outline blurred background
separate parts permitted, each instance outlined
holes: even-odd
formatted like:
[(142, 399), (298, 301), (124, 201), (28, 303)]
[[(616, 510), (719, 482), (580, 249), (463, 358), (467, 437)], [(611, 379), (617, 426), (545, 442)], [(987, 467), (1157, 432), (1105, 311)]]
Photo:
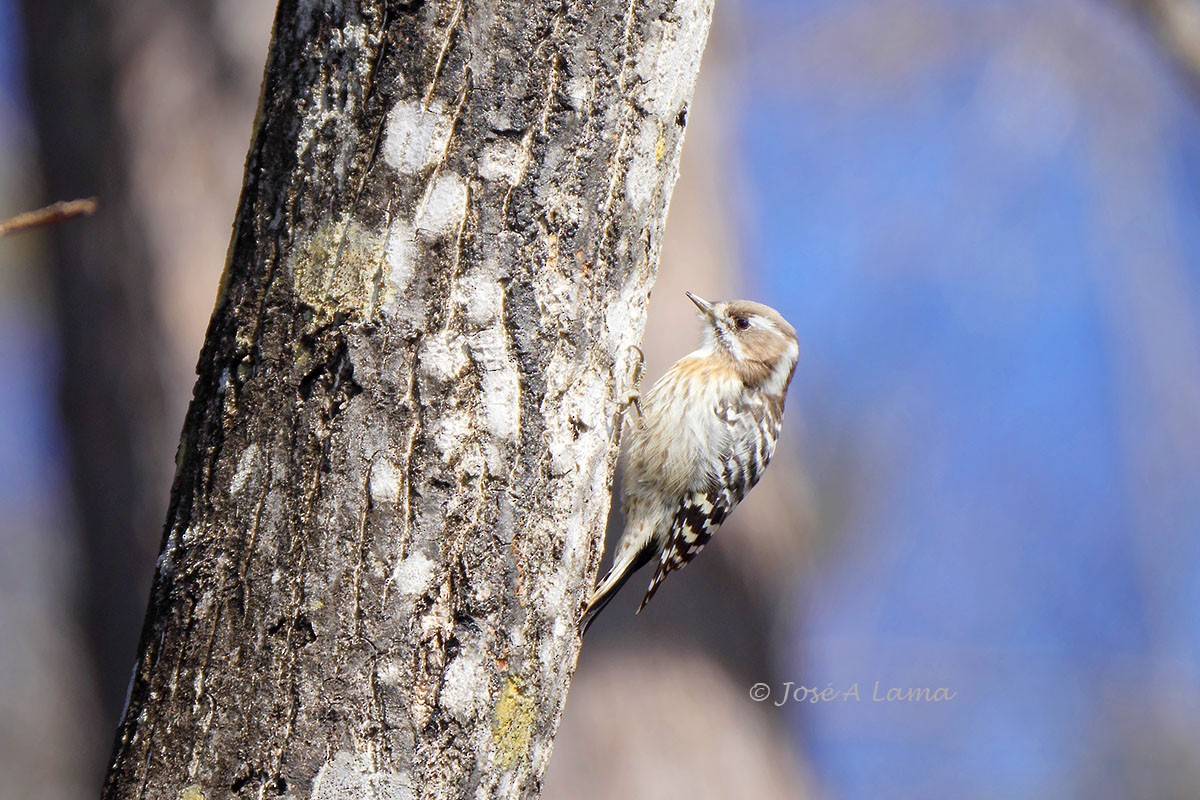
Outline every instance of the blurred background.
[[(596, 622), (583, 652), (546, 780), (546, 798), (1200, 798), (1200, 193), (1200, 1), (1189, 0), (720, 0), (690, 122), (646, 338), (647, 382), (695, 344), (696, 326), (684, 289), (717, 298), (744, 296), (775, 304), (796, 326), (803, 346), (777, 462), (707, 550), (635, 620), (639, 576)], [(52, 201), (99, 195), (99, 215), (0, 242), (0, 798), (94, 798), (128, 681), (168, 496), (173, 454), (233, 220), (274, 5), (270, 0), (0, 0), (0, 218)], [(929, 690), (910, 701), (886, 702), (888, 690)], [(817, 704), (791, 684), (827, 692)]]

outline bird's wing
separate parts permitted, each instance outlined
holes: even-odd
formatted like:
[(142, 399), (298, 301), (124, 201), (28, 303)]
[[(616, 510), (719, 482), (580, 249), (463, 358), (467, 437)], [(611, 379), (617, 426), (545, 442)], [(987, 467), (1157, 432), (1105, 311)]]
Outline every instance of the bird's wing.
[(772, 457), (781, 427), (782, 406), (759, 397), (736, 400), (713, 410), (730, 428), (726, 446), (716, 454), (710, 467), (707, 485), (687, 491), (682, 495), (672, 521), (667, 543), (661, 552), (656, 570), (638, 610), (645, 607), (667, 575), (682, 568), (702, 550), (734, 508), (758, 481)]

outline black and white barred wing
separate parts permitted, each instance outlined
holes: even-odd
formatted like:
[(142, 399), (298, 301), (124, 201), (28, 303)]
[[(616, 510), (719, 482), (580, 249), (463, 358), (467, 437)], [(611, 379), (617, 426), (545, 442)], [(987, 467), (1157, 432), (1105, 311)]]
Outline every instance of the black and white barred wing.
[(708, 485), (683, 494), (673, 518), (667, 542), (661, 553), (656, 570), (638, 610), (644, 608), (668, 574), (682, 568), (702, 550), (732, 511), (758, 481), (765, 470), (774, 452), (781, 425), (782, 405), (759, 398), (752, 398), (716, 410), (717, 415), (730, 427), (727, 443), (713, 463)]

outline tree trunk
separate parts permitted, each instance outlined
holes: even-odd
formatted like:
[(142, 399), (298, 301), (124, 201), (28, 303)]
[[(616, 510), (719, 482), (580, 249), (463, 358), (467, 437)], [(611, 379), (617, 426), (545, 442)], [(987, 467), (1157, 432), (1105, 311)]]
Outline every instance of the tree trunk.
[(523, 797), (537, 794), (577, 653), (576, 620), (600, 554), (622, 405), (629, 392), (689, 102), (711, 12), (711, 0), (607, 0), (569, 5), (549, 0), (322, 3), (283, 0), (278, 11), (258, 122), (225, 275), (200, 362), (136, 671), (104, 797)]

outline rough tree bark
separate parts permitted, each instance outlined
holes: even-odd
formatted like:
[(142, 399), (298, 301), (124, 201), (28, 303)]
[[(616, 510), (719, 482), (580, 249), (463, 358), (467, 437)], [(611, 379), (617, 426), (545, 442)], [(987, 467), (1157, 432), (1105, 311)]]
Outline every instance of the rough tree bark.
[(629, 392), (689, 101), (711, 14), (711, 0), (608, 0), (568, 5), (555, 0), (282, 1), (278, 11), (257, 126), (225, 275), (200, 362), (136, 671), (104, 797), (511, 797), (536, 795), (578, 650), (575, 621), (596, 569), (608, 506), (621, 403)]

